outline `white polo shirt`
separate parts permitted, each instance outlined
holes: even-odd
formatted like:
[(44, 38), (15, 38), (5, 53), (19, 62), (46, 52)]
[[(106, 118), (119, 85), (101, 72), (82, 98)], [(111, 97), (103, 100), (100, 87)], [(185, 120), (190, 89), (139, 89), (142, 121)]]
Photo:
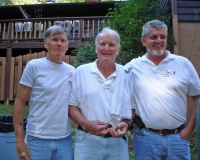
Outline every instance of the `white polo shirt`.
[[(82, 113), (87, 120), (97, 120), (105, 122), (107, 122), (111, 120), (110, 110), (112, 98), (113, 91), (114, 87), (118, 87), (113, 85), (116, 78), (116, 71), (107, 78), (104, 77), (97, 67), (96, 60), (95, 62), (83, 65), (77, 68), (73, 76), (71, 93), (70, 100), (70, 105), (77, 106), (79, 107)], [(119, 122), (114, 122), (113, 121), (109, 122), (114, 126)], [(115, 64), (117, 69), (118, 64)]]
[(197, 73), (195, 69), (189, 60), (181, 56), (174, 55), (168, 52), (168, 56), (161, 62), (157, 66), (146, 57), (146, 55), (138, 58), (134, 59), (125, 66), (126, 69), (131, 67), (130, 86), (134, 92), (132, 94), (132, 98), (135, 102), (134, 108), (135, 108), (137, 114), (141, 117), (147, 128), (160, 129), (173, 129), (178, 127), (186, 122), (187, 104), (187, 95), (193, 96), (200, 95), (200, 81)]

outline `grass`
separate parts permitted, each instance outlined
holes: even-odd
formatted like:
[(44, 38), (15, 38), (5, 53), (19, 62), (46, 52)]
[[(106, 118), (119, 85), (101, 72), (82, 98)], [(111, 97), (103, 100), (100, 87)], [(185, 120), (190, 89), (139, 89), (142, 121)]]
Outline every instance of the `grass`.
[[(196, 139), (196, 133), (195, 131), (190, 141), (191, 153), (191, 160), (197, 160), (197, 154)], [(0, 116), (3, 115), (11, 115), (12, 117), (13, 113), (13, 104), (11, 104), (7, 106), (4, 105), (0, 103)], [(129, 132), (129, 154), (130, 160), (134, 160), (134, 154), (132, 150), (131, 139), (131, 135)], [(29, 107), (27, 105), (25, 108), (24, 116), (27, 118), (28, 116)], [(75, 128), (73, 128), (73, 131), (72, 135), (74, 134)]]
[[(7, 106), (4, 105), (0, 103), (0, 113), (1, 117), (3, 115), (11, 115), (12, 117), (13, 113), (13, 104), (11, 104)], [(25, 108), (24, 114), (27, 119), (28, 115), (29, 108), (27, 105)]]

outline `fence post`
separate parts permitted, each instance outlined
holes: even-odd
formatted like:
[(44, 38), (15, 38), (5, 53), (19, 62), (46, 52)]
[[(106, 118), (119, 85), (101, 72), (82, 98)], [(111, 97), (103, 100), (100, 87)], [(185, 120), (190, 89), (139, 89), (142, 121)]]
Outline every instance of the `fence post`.
[(6, 61), (6, 65), (5, 80), (4, 95), (4, 105), (9, 105), (9, 91), (10, 77), (10, 70), (11, 60), (12, 54), (12, 50), (11, 48), (7, 48)]
[(197, 116), (196, 120), (197, 118), (196, 123), (196, 136), (197, 150), (197, 159), (200, 159), (200, 98), (198, 102), (197, 115)]
[(6, 57), (6, 65), (5, 80), (4, 95), (4, 105), (9, 105), (9, 90), (10, 80), (10, 76), (11, 60), (12, 55), (11, 42), (11, 38), (12, 28), (12, 24), (13, 23), (9, 22), (8, 27), (8, 43)]

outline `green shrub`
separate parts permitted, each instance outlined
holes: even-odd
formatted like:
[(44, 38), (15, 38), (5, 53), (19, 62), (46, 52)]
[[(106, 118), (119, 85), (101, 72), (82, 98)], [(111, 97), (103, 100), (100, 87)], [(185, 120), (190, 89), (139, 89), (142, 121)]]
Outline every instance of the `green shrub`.
[(79, 43), (77, 48), (76, 49), (72, 51), (73, 55), (75, 55), (77, 59), (77, 63), (76, 61), (75, 64), (72, 64), (76, 67), (80, 65), (92, 62), (96, 60), (97, 59), (97, 55), (96, 55), (94, 46), (94, 42), (90, 43)]
[[(150, 0), (130, 0), (124, 3), (116, 3), (114, 8), (109, 9), (109, 11), (107, 15), (107, 18), (102, 22), (104, 27), (106, 26), (110, 26), (111, 28), (116, 30), (120, 34), (121, 40), (121, 50), (120, 54), (117, 58), (117, 62), (123, 64), (125, 64), (133, 58), (136, 57), (143, 55), (146, 52), (140, 41), (141, 35), (142, 27), (146, 22), (150, 20), (157, 19), (164, 21), (169, 27), (170, 30), (171, 23), (171, 19), (170, 8), (166, 8), (165, 12), (162, 12), (165, 14), (161, 14), (161, 11), (162, 5), (160, 4), (160, 0), (148, 1)], [(174, 37), (171, 34), (170, 35), (170, 37)]]

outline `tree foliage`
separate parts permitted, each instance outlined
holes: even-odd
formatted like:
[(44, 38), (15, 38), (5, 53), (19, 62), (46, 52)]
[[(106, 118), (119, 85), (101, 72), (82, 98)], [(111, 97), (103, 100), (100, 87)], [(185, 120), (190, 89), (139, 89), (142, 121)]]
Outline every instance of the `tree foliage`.
[(94, 46), (94, 42), (92, 43), (79, 43), (77, 48), (71, 52), (77, 57), (77, 63), (74, 63), (73, 66), (77, 67), (77, 66), (88, 63), (92, 62), (97, 59), (97, 55), (96, 55)]
[[(0, 6), (16, 5), (20, 5), (35, 4), (44, 4), (48, 1), (46, 0), (0, 0)], [(55, 4), (56, 3), (71, 3), (80, 2), (84, 2), (84, 0), (56, 0)]]
[(13, 4), (16, 5), (20, 5), (33, 4), (38, 4), (38, 0), (13, 0)]
[(4, 6), (13, 5), (12, 1), (10, 0), (1, 0), (0, 2), (0, 6)]
[(165, 15), (161, 14), (161, 7), (160, 0), (156, 0), (152, 1), (148, 0), (130, 0), (124, 3), (117, 3), (115, 4), (115, 8), (109, 10), (107, 17), (103, 23), (103, 26), (110, 26), (111, 28), (116, 30), (120, 34), (121, 40), (121, 51), (119, 56), (118, 57), (117, 61), (122, 64), (125, 64), (133, 58), (142, 55), (146, 52), (144, 47), (142, 46), (140, 41), (141, 35), (142, 27), (146, 22), (150, 20), (157, 19), (164, 21), (168, 26), (171, 26), (170, 21), (171, 23), (171, 15), (169, 11), (170, 8), (166, 8), (167, 10)]
[[(130, 0), (125, 2), (116, 3), (114, 8), (110, 8), (107, 15), (106, 14), (106, 19), (102, 23), (103, 27), (108, 26), (115, 30), (120, 34), (121, 42), (121, 50), (119, 56), (117, 56), (117, 62), (123, 65), (125, 64), (133, 58), (140, 56), (146, 53), (146, 49), (142, 45), (140, 41), (142, 29), (142, 27), (146, 22), (150, 20), (157, 19), (164, 21), (168, 26), (169, 30), (168, 39), (168, 48), (170, 51), (173, 46), (174, 40), (173, 42), (173, 37), (171, 25), (171, 18), (170, 5), (167, 9), (166, 7), (163, 13), (161, 1), (159, 0), (149, 1), (151, 0)], [(79, 65), (83, 64), (89, 61), (93, 61), (96, 57), (95, 51), (92, 44), (88, 43), (89, 44), (84, 44), (76, 49), (73, 53), (78, 57)], [(94, 58), (88, 58), (88, 56), (92, 56)], [(88, 45), (85, 49), (84, 45)]]

